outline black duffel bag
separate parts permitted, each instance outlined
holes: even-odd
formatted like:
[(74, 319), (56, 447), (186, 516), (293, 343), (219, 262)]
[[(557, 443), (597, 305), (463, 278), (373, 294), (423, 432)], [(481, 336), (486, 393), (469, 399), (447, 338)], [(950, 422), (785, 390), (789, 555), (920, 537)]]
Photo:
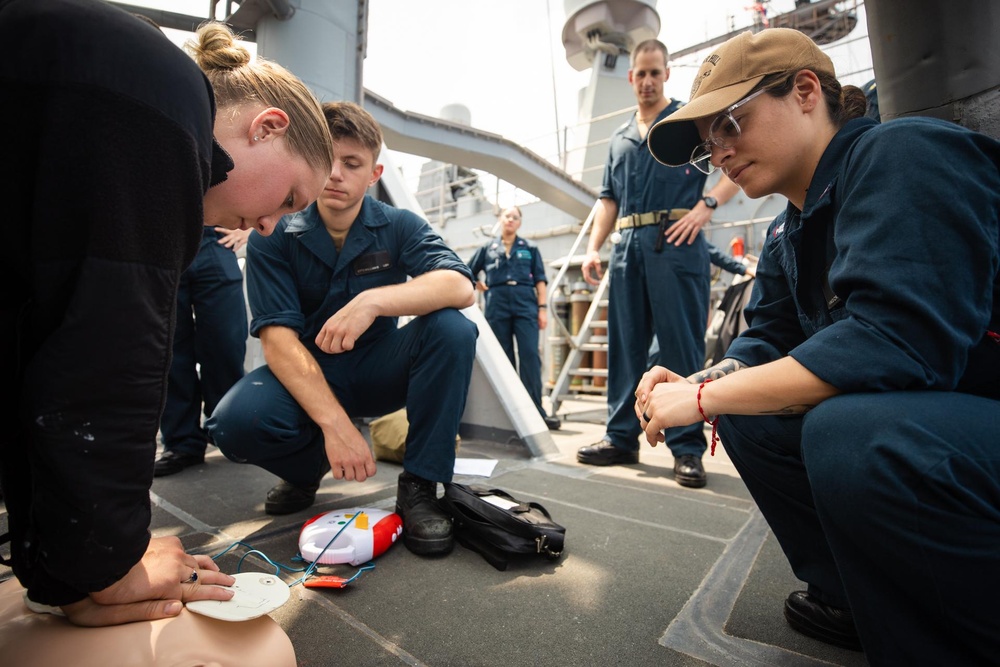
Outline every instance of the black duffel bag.
[(538, 503), (518, 500), (505, 491), (482, 486), (450, 483), (444, 485), (445, 491), (440, 504), (453, 518), (455, 539), (464, 546), (479, 553), (498, 570), (505, 570), (511, 558), (542, 557), (549, 560), (556, 560), (561, 556), (564, 546), (565, 528), (552, 520), (548, 511)]

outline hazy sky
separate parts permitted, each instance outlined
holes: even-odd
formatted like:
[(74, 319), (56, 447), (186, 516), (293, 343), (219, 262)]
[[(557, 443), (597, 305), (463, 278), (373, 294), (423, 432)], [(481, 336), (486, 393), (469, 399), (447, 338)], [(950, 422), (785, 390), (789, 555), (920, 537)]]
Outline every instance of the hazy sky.
[[(568, 64), (561, 38), (566, 16), (563, 0), (375, 0), (370, 4), (368, 46), (363, 82), (367, 88), (392, 101), (398, 107), (436, 116), (444, 104), (461, 103), (470, 108), (473, 125), (525, 143), (556, 131), (553, 88), (561, 126), (576, 124), (578, 91), (587, 85), (590, 71), (578, 72)], [(695, 44), (728, 29), (727, 15), (734, 14), (738, 26), (751, 23), (746, 0), (659, 0), (656, 7), (661, 19), (660, 38), (672, 51)], [(666, 94), (686, 99), (697, 63), (686, 71), (675, 66)], [(791, 8), (795, 0), (783, 0)]]
[[(524, 143), (556, 132), (556, 106), (559, 127), (577, 123), (577, 92), (587, 84), (589, 71), (578, 72), (567, 63), (561, 36), (566, 17), (564, 0), (370, 0), (367, 53), (364, 68), (364, 86), (401, 108), (437, 116), (443, 106), (459, 102), (470, 109), (473, 125)], [(743, 28), (751, 23), (750, 0), (657, 0), (654, 4), (662, 22), (659, 37), (673, 52), (727, 31), (731, 25)], [(685, 100), (699, 62), (691, 57), (684, 63), (674, 63), (666, 94)], [(209, 0), (133, 0), (134, 3), (195, 15), (206, 15)], [(772, 14), (793, 9), (795, 0), (773, 0), (769, 3)], [(571, 7), (581, 6), (581, 0), (568, 0)]]
[[(460, 103), (470, 108), (473, 125), (530, 145), (540, 135), (554, 135), (556, 128), (554, 103), (558, 105), (559, 127), (577, 123), (577, 92), (588, 84), (589, 70), (580, 73), (567, 63), (561, 36), (566, 17), (564, 6), (581, 7), (581, 0), (419, 0), (371, 0), (369, 17), (368, 50), (364, 70), (364, 87), (392, 101), (397, 107), (435, 116), (445, 104)], [(731, 26), (746, 27), (753, 23), (748, 0), (659, 0), (654, 3), (661, 19), (660, 39), (674, 52), (729, 31)], [(701, 57), (691, 56), (673, 63), (665, 94), (686, 101)], [(870, 66), (870, 53), (863, 54), (864, 63), (853, 62), (856, 57), (831, 53), (840, 74)], [(794, 9), (794, 0), (772, 0), (769, 4), (772, 15)], [(867, 34), (863, 13), (856, 33)], [(869, 71), (861, 82), (871, 79)]]
[[(459, 103), (469, 108), (473, 126), (502, 135), (522, 144), (555, 161), (557, 129), (577, 123), (577, 95), (589, 80), (589, 71), (578, 72), (568, 64), (561, 37), (567, 13), (565, 0), (370, 0), (367, 49), (363, 78), (364, 86), (402, 109), (437, 117), (445, 105)], [(659, 37), (672, 52), (694, 45), (731, 29), (751, 25), (750, 0), (657, 0), (654, 4), (662, 22)], [(665, 93), (685, 101), (700, 60), (693, 56), (681, 62), (674, 62)], [(132, 0), (132, 3), (195, 15), (206, 15), (210, 0)], [(871, 78), (866, 40), (861, 39), (863, 56), (831, 54), (839, 73), (861, 72), (859, 84)], [(795, 0), (771, 0), (769, 7), (772, 15), (793, 9)], [(857, 34), (867, 34), (862, 11)], [(582, 0), (567, 0), (571, 8), (582, 6)], [(414, 169), (407, 167), (408, 179)]]

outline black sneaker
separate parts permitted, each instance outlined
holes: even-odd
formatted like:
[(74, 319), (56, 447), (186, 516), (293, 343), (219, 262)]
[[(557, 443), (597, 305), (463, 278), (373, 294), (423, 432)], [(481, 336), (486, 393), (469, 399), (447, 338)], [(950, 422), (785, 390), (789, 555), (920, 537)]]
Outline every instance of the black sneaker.
[(403, 542), (411, 552), (421, 555), (441, 555), (449, 553), (453, 549), (452, 518), (440, 508), (437, 497), (437, 483), (419, 477), (404, 471), (399, 477), (395, 511), (403, 520)]
[(184, 454), (169, 450), (164, 450), (160, 457), (155, 460), (154, 467), (154, 477), (161, 477), (175, 474), (187, 468), (204, 463), (204, 454)]

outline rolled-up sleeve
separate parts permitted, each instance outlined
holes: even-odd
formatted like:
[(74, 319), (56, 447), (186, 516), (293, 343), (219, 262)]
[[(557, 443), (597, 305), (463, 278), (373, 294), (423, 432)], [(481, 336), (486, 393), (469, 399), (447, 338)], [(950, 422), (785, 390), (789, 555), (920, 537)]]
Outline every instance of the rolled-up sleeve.
[(250, 334), (257, 337), (261, 329), (267, 326), (283, 326), (295, 330), (301, 336), (305, 329), (305, 317), (302, 311), (294, 274), (289, 259), (290, 255), (287, 245), (294, 242), (293, 235), (277, 232), (266, 238), (258, 234), (251, 234), (247, 245), (246, 260), (246, 273), (248, 300), (252, 316)]
[(400, 249), (400, 265), (407, 274), (413, 277), (432, 271), (445, 269), (457, 271), (474, 283), (474, 278), (471, 270), (431, 227), (428, 223), (408, 211), (399, 211), (400, 215), (393, 223), (398, 235), (397, 239)]
[(539, 283), (549, 283), (545, 271), (545, 269), (539, 248), (532, 246), (532, 256), (533, 262), (532, 271), (536, 285)]

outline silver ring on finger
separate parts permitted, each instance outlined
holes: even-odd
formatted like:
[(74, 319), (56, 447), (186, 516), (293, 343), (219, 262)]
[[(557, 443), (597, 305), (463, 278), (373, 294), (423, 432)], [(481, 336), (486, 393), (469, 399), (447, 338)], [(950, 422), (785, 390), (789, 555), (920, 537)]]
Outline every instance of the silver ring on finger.
[(182, 583), (188, 584), (198, 582), (198, 574), (196, 569), (192, 569), (191, 575), (185, 580)]

